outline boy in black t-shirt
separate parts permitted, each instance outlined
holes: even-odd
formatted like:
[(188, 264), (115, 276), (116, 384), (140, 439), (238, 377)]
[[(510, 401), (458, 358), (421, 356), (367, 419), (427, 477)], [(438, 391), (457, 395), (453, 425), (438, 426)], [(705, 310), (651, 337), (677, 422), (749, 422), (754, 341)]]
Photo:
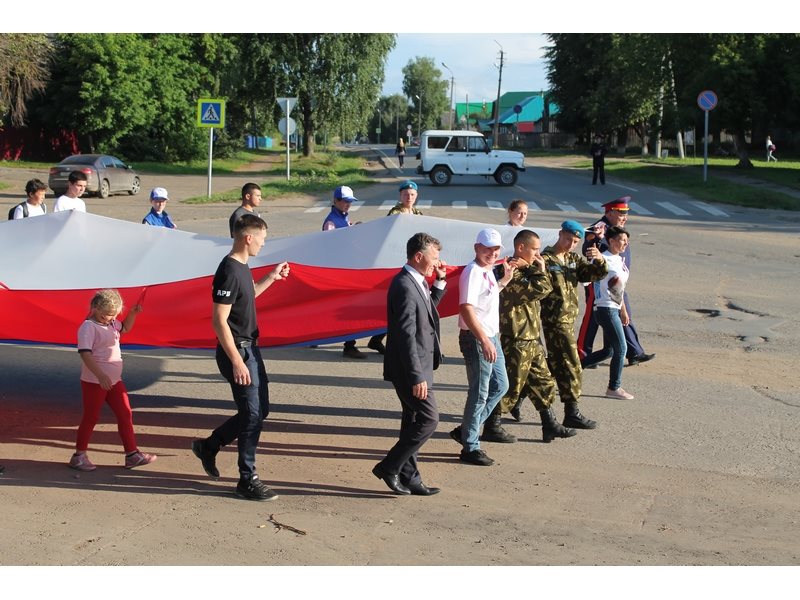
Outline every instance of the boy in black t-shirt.
[(269, 409), (268, 378), (258, 345), (258, 329), (255, 305), (255, 299), (276, 281), (287, 279), (290, 270), (287, 262), (280, 263), (261, 280), (254, 282), (247, 263), (249, 258), (258, 254), (265, 242), (267, 225), (259, 216), (248, 214), (235, 221), (233, 249), (221, 262), (215, 274), (212, 287), (213, 312), (212, 321), (217, 338), (216, 359), (220, 372), (230, 384), (238, 414), (229, 418), (206, 438), (193, 441), (192, 450), (201, 461), (205, 472), (212, 477), (220, 477), (214, 460), (220, 448), (238, 440), (240, 478), (236, 490), (237, 495), (250, 500), (273, 500), (278, 496), (260, 480), (255, 470), (255, 457), (263, 420), (267, 417)]

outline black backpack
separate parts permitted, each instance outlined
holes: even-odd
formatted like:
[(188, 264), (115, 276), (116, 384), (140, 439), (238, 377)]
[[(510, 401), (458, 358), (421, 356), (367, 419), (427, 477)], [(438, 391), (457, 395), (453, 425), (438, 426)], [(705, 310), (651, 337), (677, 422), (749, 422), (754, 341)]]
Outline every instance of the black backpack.
[[(23, 214), (23, 218), (28, 218), (29, 216), (27, 201), (24, 201), (14, 206), (9, 210), (8, 216), (8, 220), (13, 220), (15, 211), (18, 206), (22, 207)], [(46, 204), (42, 203), (42, 207), (45, 213), (47, 212)]]

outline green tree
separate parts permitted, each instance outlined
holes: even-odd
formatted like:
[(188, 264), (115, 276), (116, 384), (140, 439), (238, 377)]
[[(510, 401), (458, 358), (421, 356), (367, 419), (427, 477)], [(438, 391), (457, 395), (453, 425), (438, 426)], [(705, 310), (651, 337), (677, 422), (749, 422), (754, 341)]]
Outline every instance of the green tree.
[(605, 103), (594, 92), (599, 88), (608, 68), (608, 57), (611, 50), (612, 42), (610, 34), (547, 34), (551, 44), (545, 51), (551, 100), (559, 106), (558, 123), (563, 130), (574, 132), (585, 141), (590, 137), (592, 132), (602, 128), (605, 124), (595, 122), (599, 107)]
[(227, 128), (232, 136), (242, 136), (247, 134), (262, 136), (277, 131), (276, 118), (280, 113), (274, 99), (280, 95), (275, 86), (275, 73), (278, 62), (273, 42), (274, 34), (237, 34), (230, 36), (236, 50), (236, 60), (231, 61), (225, 71), (225, 76), (221, 82), (223, 89), (227, 90), (229, 101), (226, 121), (230, 119)]
[(552, 98), (559, 106), (558, 122), (563, 129), (575, 131), (585, 142), (596, 133), (607, 133), (618, 131), (623, 139), (628, 127), (636, 127), (645, 140), (653, 118), (659, 114), (660, 102), (664, 92), (664, 73), (662, 68), (665, 58), (664, 42), (652, 34), (548, 34), (551, 44), (546, 51), (547, 66)]
[(378, 126), (382, 131), (380, 138), (382, 142), (391, 142), (396, 144), (399, 138), (405, 136), (406, 126), (411, 123), (410, 116), (410, 107), (408, 102), (408, 98), (400, 94), (394, 94), (390, 96), (382, 96), (379, 101), (375, 116), (372, 120), (370, 127), (370, 131), (374, 131)]
[[(119, 140), (118, 146), (123, 154), (141, 159), (171, 162), (196, 158), (206, 155), (208, 131), (196, 126), (196, 112), (197, 100), (202, 96), (224, 97), (219, 74), (225, 72), (236, 56), (236, 49), (231, 39), (221, 34), (156, 34), (144, 36), (149, 64), (158, 67), (147, 70), (153, 92), (145, 101), (154, 106), (155, 110), (149, 123), (136, 129)], [(226, 145), (219, 141), (215, 146), (215, 156), (225, 156)], [(230, 138), (221, 131), (214, 131), (224, 139)], [(226, 112), (226, 129), (229, 116)]]
[(87, 140), (89, 149), (95, 151), (112, 151), (123, 137), (151, 124), (156, 115), (156, 105), (150, 101), (154, 93), (150, 73), (154, 68), (149, 59), (149, 45), (139, 34), (59, 34), (55, 41), (57, 59), (53, 69), (53, 77), (47, 90), (47, 102), (43, 107), (47, 120), (57, 126), (73, 129)]
[[(88, 150), (117, 153), (131, 159), (171, 161), (197, 158), (205, 153), (207, 133), (196, 126), (197, 99), (204, 96), (223, 97), (223, 81), (237, 55), (231, 36), (220, 34), (64, 34), (55, 37), (57, 51), (46, 99), (38, 108), (42, 121), (51, 126), (73, 129), (85, 140)], [(224, 155), (225, 143), (215, 145), (215, 155)], [(223, 131), (218, 131), (223, 141), (228, 138)]]
[(43, 34), (0, 33), (0, 125), (8, 115), (13, 126), (23, 126), (27, 111), (27, 102), (35, 93), (44, 91), (50, 75), (49, 65), (53, 51), (52, 42)]
[[(442, 73), (435, 65), (434, 59), (429, 57), (415, 57), (403, 67), (403, 81), (402, 88), (404, 93), (411, 101), (418, 134), (425, 130), (438, 127), (441, 116), (449, 108), (449, 80), (442, 79)], [(420, 110), (422, 123), (419, 123)]]
[(384, 66), (386, 57), (395, 44), (394, 34), (310, 34), (282, 34), (274, 36), (276, 62), (274, 71), (275, 89), (283, 95), (298, 97), (297, 113), (303, 137), (303, 153), (308, 157), (313, 151), (317, 135), (338, 134), (349, 140), (357, 131), (365, 129), (375, 108), (384, 76)]

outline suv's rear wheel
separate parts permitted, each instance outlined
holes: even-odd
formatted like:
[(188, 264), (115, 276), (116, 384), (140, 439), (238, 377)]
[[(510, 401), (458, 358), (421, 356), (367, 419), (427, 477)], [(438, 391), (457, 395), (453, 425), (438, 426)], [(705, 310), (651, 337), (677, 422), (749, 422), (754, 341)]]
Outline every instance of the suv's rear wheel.
[(140, 180), (138, 177), (134, 177), (134, 179), (130, 190), (128, 191), (129, 195), (137, 195), (140, 190), (141, 185)]
[(517, 182), (518, 176), (517, 170), (512, 167), (504, 166), (498, 169), (495, 174), (494, 177), (497, 183), (504, 186), (512, 186)]
[(431, 172), (429, 177), (431, 181), (434, 185), (446, 185), (450, 183), (452, 175), (449, 169), (445, 167), (441, 166), (436, 166)]

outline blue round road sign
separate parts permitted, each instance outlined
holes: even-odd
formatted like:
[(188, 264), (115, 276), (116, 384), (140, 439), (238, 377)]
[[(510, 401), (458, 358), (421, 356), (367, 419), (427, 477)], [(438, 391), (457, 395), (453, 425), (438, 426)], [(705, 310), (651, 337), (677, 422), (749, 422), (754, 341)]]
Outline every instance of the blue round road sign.
[(697, 102), (698, 105), (702, 110), (707, 111), (713, 110), (716, 106), (718, 102), (717, 96), (714, 91), (709, 90), (705, 90), (698, 95)]

